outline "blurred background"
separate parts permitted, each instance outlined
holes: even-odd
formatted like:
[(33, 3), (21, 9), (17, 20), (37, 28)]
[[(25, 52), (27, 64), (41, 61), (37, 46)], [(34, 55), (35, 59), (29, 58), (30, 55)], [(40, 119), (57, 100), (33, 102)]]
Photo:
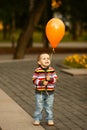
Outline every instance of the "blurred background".
[(64, 23), (65, 25), (65, 34), (61, 42), (65, 43), (70, 44), (73, 42), (78, 42), (78, 46), (79, 46), (79, 42), (87, 42), (87, 13), (86, 15), (87, 9), (87, 0), (78, 0), (74, 1), (66, 0), (22, 0), (1, 0), (0, 3), (0, 44), (3, 46), (8, 46), (10, 43), (13, 56), (14, 59), (21, 59), (24, 57), (27, 48), (34, 48), (34, 45), (42, 45), (44, 49), (45, 48), (49, 48), (49, 43), (45, 33), (45, 28), (47, 23), (51, 18), (56, 17), (60, 18)]

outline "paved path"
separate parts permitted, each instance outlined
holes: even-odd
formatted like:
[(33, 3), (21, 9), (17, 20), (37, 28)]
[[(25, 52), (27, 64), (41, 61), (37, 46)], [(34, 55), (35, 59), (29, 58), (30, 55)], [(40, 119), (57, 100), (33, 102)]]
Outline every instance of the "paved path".
[[(56, 71), (59, 76), (59, 82), (57, 82), (57, 85), (55, 93), (54, 111), (54, 115), (55, 125), (51, 127), (47, 126), (43, 116), (43, 119), (41, 123), (41, 126), (46, 130), (87, 130), (87, 76), (72, 76), (62, 72), (61, 70), (62, 68), (58, 66), (58, 64), (62, 59), (63, 61), (64, 55), (55, 55), (55, 59), (53, 56), (52, 64), (56, 70)], [(36, 62), (36, 56), (32, 55), (29, 59), (20, 60), (10, 61), (6, 61), (0, 62), (0, 88), (5, 92), (18, 104), (24, 109), (24, 111), (28, 113), (31, 118), (33, 118), (33, 114), (35, 109), (35, 105), (34, 90), (33, 84), (31, 78), (32, 80), (32, 75), (37, 65)], [(32, 129), (32, 123), (29, 122), (29, 125)], [(21, 130), (20, 128), (17, 130)], [(5, 130), (7, 129), (2, 129)], [(9, 129), (12, 130), (14, 129)]]
[[(61, 42), (55, 49), (55, 52), (58, 53), (64, 53), (62, 54), (67, 53), (80, 53), (78, 52), (83, 53), (87, 53), (87, 42), (63, 42), (65, 43)], [(41, 43), (33, 43), (33, 47), (29, 48), (26, 49), (26, 54), (37, 54), (39, 51), (39, 53), (44, 52), (51, 52), (52, 50), (52, 48), (51, 47), (47, 48), (43, 48), (43, 44)], [(0, 54), (13, 54), (15, 51), (16, 43), (13, 48), (11, 43), (0, 43)], [(49, 45), (50, 47), (50, 44)]]
[[(66, 47), (71, 48), (71, 47), (78, 48), (76, 47), (81, 48), (85, 48), (83, 47), (87, 48), (87, 42), (62, 42), (56, 47), (61, 47), (68, 48)], [(0, 43), (0, 47), (12, 47), (12, 43), (6, 43), (2, 42), (4, 43)], [(33, 47), (43, 47), (43, 44), (41, 43), (33, 43)], [(16, 42), (15, 45), (13, 46), (16, 46)], [(50, 44), (49, 43), (49, 45), (50, 45)]]
[(38, 127), (33, 126), (35, 125), (31, 125), (33, 122), (33, 120), (31, 116), (26, 112), (15, 102), (6, 94), (0, 89), (0, 123), (2, 130), (44, 130), (44, 128), (40, 126)]

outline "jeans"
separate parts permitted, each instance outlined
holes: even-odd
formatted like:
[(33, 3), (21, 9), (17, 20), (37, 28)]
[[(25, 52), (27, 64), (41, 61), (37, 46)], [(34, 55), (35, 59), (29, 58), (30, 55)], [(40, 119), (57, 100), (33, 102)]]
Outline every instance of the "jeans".
[(40, 121), (42, 118), (42, 112), (43, 108), (45, 108), (46, 114), (46, 120), (48, 121), (49, 120), (53, 120), (53, 112), (52, 111), (54, 98), (54, 94), (50, 94), (50, 95), (45, 94), (41, 93), (43, 94), (37, 94), (35, 95), (36, 99), (36, 110), (34, 114), (34, 119), (38, 121)]

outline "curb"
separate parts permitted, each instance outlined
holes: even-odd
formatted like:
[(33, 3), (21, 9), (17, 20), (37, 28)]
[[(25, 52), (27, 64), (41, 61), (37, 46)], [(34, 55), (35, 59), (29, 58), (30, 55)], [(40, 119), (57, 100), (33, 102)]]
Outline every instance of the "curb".
[[(60, 47), (56, 48), (55, 47), (55, 52), (58, 53), (87, 53), (87, 48), (83, 47), (85, 48), (71, 47), (73, 48), (69, 47), (66, 48)], [(33, 48), (27, 48), (26, 50), (26, 54), (36, 54), (44, 52), (50, 52), (51, 53), (52, 52), (52, 48), (44, 48), (40, 47), (37, 47)], [(0, 54), (14, 54), (15, 52), (15, 48), (7, 47), (0, 47)]]

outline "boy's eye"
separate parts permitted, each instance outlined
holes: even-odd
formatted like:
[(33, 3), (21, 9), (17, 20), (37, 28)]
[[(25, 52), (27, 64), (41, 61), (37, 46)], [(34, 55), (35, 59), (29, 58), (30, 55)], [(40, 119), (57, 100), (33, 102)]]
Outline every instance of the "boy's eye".
[(43, 60), (49, 60), (51, 58), (43, 58)]

